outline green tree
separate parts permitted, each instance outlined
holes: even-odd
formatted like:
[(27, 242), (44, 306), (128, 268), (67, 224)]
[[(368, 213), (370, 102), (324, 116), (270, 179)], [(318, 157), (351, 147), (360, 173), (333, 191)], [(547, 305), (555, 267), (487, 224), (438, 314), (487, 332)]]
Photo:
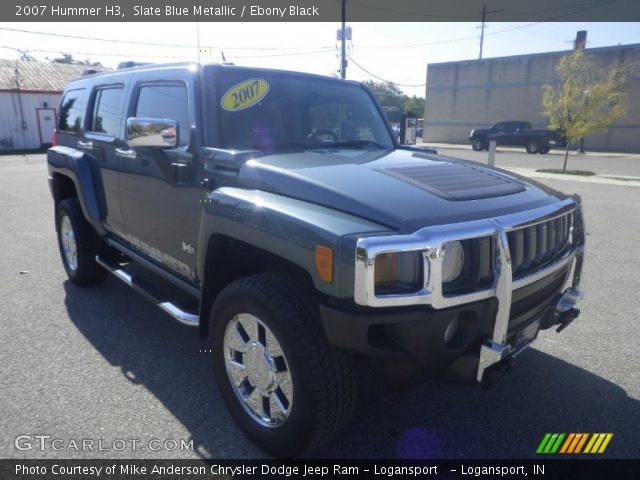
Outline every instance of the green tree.
[(626, 66), (622, 61), (603, 69), (596, 67), (583, 50), (579, 49), (561, 58), (556, 68), (560, 81), (555, 85), (544, 85), (543, 90), (543, 102), (544, 113), (549, 119), (549, 128), (562, 130), (567, 140), (567, 144), (562, 172), (566, 172), (569, 148), (571, 143), (587, 136), (607, 130), (612, 123), (626, 116), (625, 94), (621, 91), (625, 80)]
[(100, 67), (103, 65), (99, 62), (93, 62), (89, 59), (81, 60), (74, 59), (72, 55), (70, 54), (63, 53), (61, 57), (51, 59), (47, 58), (49, 60), (53, 63), (57, 63), (78, 65), (95, 66)]
[(406, 97), (402, 91), (394, 84), (390, 82), (379, 82), (370, 80), (363, 82), (372, 92), (382, 107), (386, 114), (388, 119), (393, 122), (399, 122), (403, 113)]
[(424, 114), (425, 104), (425, 99), (414, 95), (414, 96), (410, 97), (406, 97), (404, 105), (404, 111), (412, 114), (418, 118), (422, 118)]

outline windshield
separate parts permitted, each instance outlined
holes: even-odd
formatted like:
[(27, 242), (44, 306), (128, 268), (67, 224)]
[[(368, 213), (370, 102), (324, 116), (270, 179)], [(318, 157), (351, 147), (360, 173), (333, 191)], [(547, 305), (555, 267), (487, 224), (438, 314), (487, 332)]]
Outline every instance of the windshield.
[(218, 110), (219, 148), (228, 149), (256, 149), (266, 152), (282, 150), (320, 148), (375, 149), (393, 149), (393, 143), (384, 121), (370, 96), (359, 86), (327, 79), (276, 72), (225, 69), (213, 72), (216, 76), (218, 96), (215, 106)]

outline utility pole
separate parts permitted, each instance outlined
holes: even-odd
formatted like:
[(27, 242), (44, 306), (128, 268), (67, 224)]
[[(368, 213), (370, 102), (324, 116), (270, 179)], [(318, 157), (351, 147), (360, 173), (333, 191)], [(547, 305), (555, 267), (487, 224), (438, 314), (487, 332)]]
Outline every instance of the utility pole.
[[(583, 30), (581, 31), (577, 31), (575, 40), (574, 41), (574, 50), (583, 49), (583, 51), (586, 47), (587, 37), (587, 31)], [(584, 137), (581, 137), (577, 152), (577, 153), (585, 154), (584, 145)], [(587, 94), (585, 91), (585, 98)], [(586, 97), (585, 100), (586, 102)]]
[(341, 34), (341, 66), (340, 70), (342, 79), (346, 79), (346, 70), (347, 66), (346, 53), (346, 0), (342, 0), (342, 13), (341, 17), (342, 21)]
[(483, 52), (484, 30), (485, 32), (486, 15), (488, 14), (499, 13), (503, 11), (503, 9), (487, 11), (486, 7), (486, 3), (484, 6), (483, 4), (483, 9), (481, 15), (482, 15), (481, 32), (480, 42), (479, 59), (482, 59)]

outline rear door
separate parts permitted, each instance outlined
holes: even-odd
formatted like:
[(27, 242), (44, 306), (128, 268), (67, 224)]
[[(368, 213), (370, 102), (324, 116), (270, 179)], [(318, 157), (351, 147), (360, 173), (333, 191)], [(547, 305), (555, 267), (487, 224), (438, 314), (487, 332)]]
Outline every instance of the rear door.
[(195, 79), (184, 70), (157, 70), (137, 73), (128, 104), (128, 117), (170, 119), (178, 122), (178, 144), (175, 148), (143, 147), (132, 148), (129, 156), (124, 157), (124, 171), (121, 184), (122, 201), (128, 241), (132, 247), (189, 281), (195, 282), (197, 236), (199, 227), (201, 207), (201, 176), (198, 156), (194, 154), (199, 147), (194, 133), (195, 117)]
[[(57, 133), (57, 143), (82, 152), (90, 158), (96, 172), (96, 194), (104, 216), (103, 223), (110, 232), (121, 232), (122, 218), (119, 197), (119, 175), (122, 163), (114, 154), (114, 144), (119, 134), (122, 114), (122, 103), (117, 98), (122, 95), (122, 83), (106, 83), (93, 90), (91, 82), (86, 81), (77, 86), (73, 85), (66, 91), (60, 104)], [(101, 99), (100, 89), (112, 89)]]

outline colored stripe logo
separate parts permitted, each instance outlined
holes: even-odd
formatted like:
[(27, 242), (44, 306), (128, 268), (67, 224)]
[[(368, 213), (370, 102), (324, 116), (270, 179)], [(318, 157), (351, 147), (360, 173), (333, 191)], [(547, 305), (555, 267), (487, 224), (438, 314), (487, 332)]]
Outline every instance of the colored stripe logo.
[(539, 454), (578, 454), (582, 453), (587, 454), (603, 454), (614, 434), (610, 433), (546, 433), (543, 438), (536, 451)]

